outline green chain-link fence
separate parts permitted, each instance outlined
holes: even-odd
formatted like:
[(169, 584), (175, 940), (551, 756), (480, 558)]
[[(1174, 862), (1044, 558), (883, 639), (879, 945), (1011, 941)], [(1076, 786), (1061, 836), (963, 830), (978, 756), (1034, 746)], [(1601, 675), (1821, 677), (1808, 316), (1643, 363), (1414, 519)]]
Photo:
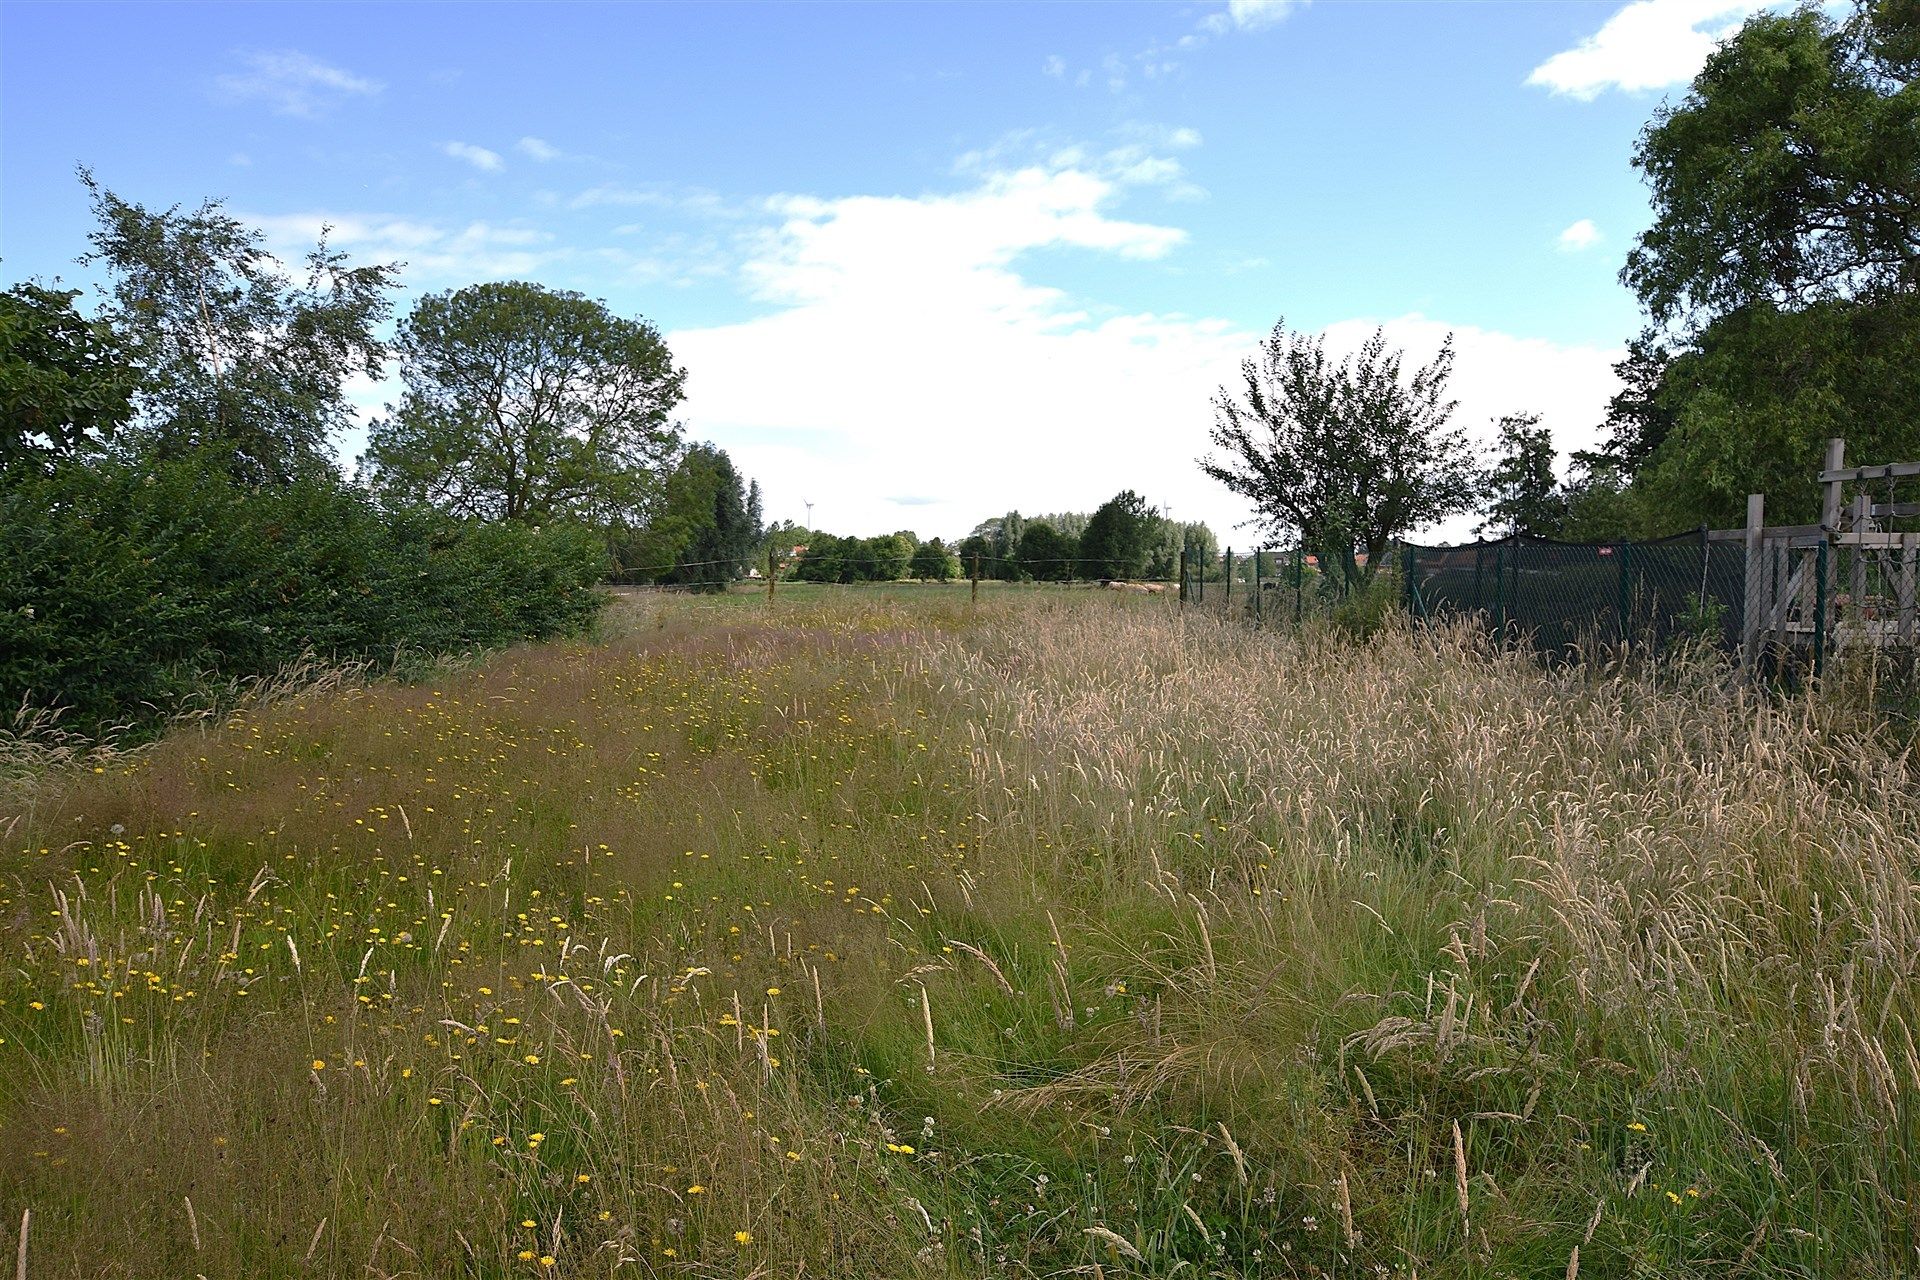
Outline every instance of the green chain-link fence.
[(1521, 536), (1460, 546), (1402, 546), (1408, 608), (1418, 617), (1468, 616), (1480, 618), (1500, 634), (1526, 638), (1545, 654), (1568, 654), (1627, 643), (1660, 647), (1683, 635), (1716, 640), (1733, 649), (1739, 645), (1745, 594), (1745, 552), (1740, 543), (1712, 540), (1702, 531), (1649, 542), (1571, 543)]

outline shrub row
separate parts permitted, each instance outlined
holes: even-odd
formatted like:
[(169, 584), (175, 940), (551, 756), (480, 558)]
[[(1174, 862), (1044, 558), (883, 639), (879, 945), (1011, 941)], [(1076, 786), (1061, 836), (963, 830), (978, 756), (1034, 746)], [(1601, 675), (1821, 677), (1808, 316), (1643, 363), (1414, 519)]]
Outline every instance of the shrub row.
[(216, 468), (190, 460), (162, 464), (64, 463), (49, 472), (15, 471), (0, 478), (0, 697), (8, 705), (62, 706), (65, 727), (93, 733), (112, 725), (149, 727), (231, 681), (273, 674), (310, 654), (324, 662), (371, 660), (383, 666), (408, 653), (442, 653), (577, 630), (591, 620), (604, 598), (596, 585), (606, 570), (603, 542), (579, 526), (478, 525), (422, 509), (389, 509), (328, 475), (262, 488), (238, 487)]

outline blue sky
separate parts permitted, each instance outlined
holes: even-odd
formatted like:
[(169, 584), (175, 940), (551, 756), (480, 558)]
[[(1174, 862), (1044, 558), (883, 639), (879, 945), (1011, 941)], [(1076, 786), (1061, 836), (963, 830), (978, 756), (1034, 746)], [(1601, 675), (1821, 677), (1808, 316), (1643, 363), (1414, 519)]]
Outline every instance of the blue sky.
[[(1536, 409), (1569, 449), (1592, 441), (1619, 351), (1640, 320), (1615, 273), (1649, 210), (1629, 157), (1638, 129), (1753, 4), (1708, 0), (1494, 3), (1237, 0), (1230, 4), (41, 4), (13, 0), (0, 9), (0, 268), (7, 278), (73, 279), (90, 220), (72, 169), (83, 163), (120, 196), (155, 206), (217, 196), (291, 253), (331, 222), (336, 244), (361, 259), (406, 260), (407, 297), (489, 278), (524, 278), (586, 292), (659, 325), (689, 370), (688, 433), (727, 447), (767, 488), (769, 516), (797, 516), (810, 498), (819, 524), (855, 534), (903, 527), (951, 536), (1002, 510), (1087, 509), (1126, 486), (1234, 540), (1244, 509), (1198, 474), (1214, 390), (1279, 317), (1352, 346), (1377, 323), (1418, 357), (1455, 332), (1462, 421)], [(355, 397), (374, 413), (391, 389), (366, 384)]]

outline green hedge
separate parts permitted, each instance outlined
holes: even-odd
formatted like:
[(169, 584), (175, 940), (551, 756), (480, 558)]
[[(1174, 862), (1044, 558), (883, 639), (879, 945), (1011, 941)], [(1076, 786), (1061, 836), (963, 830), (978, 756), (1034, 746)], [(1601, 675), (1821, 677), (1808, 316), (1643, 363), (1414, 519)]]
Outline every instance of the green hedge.
[(326, 477), (256, 489), (237, 487), (218, 470), (190, 461), (137, 467), (119, 462), (64, 463), (47, 474), (19, 470), (0, 477), (0, 701), (66, 707), (65, 726), (93, 733), (117, 723), (147, 727), (230, 680), (272, 674), (310, 652), (324, 661), (369, 659), (383, 664), (406, 652), (442, 653), (577, 630), (592, 619), (604, 598), (597, 586), (606, 569), (603, 541), (586, 528), (557, 524), (543, 528), (467, 523), (428, 510), (386, 510), (358, 490)]

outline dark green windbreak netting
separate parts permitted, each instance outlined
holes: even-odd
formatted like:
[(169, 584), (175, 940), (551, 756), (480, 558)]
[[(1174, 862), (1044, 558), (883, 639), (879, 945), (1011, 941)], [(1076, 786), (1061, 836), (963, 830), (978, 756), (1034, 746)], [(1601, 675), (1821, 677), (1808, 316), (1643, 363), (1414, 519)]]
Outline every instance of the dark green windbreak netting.
[(1545, 653), (1568, 654), (1621, 644), (1663, 646), (1682, 636), (1716, 640), (1732, 649), (1739, 644), (1745, 594), (1745, 549), (1739, 542), (1711, 540), (1701, 531), (1649, 542), (1569, 543), (1523, 536), (1451, 547), (1408, 545), (1401, 551), (1408, 576), (1408, 606), (1418, 617), (1476, 616), (1501, 633), (1527, 639)]

